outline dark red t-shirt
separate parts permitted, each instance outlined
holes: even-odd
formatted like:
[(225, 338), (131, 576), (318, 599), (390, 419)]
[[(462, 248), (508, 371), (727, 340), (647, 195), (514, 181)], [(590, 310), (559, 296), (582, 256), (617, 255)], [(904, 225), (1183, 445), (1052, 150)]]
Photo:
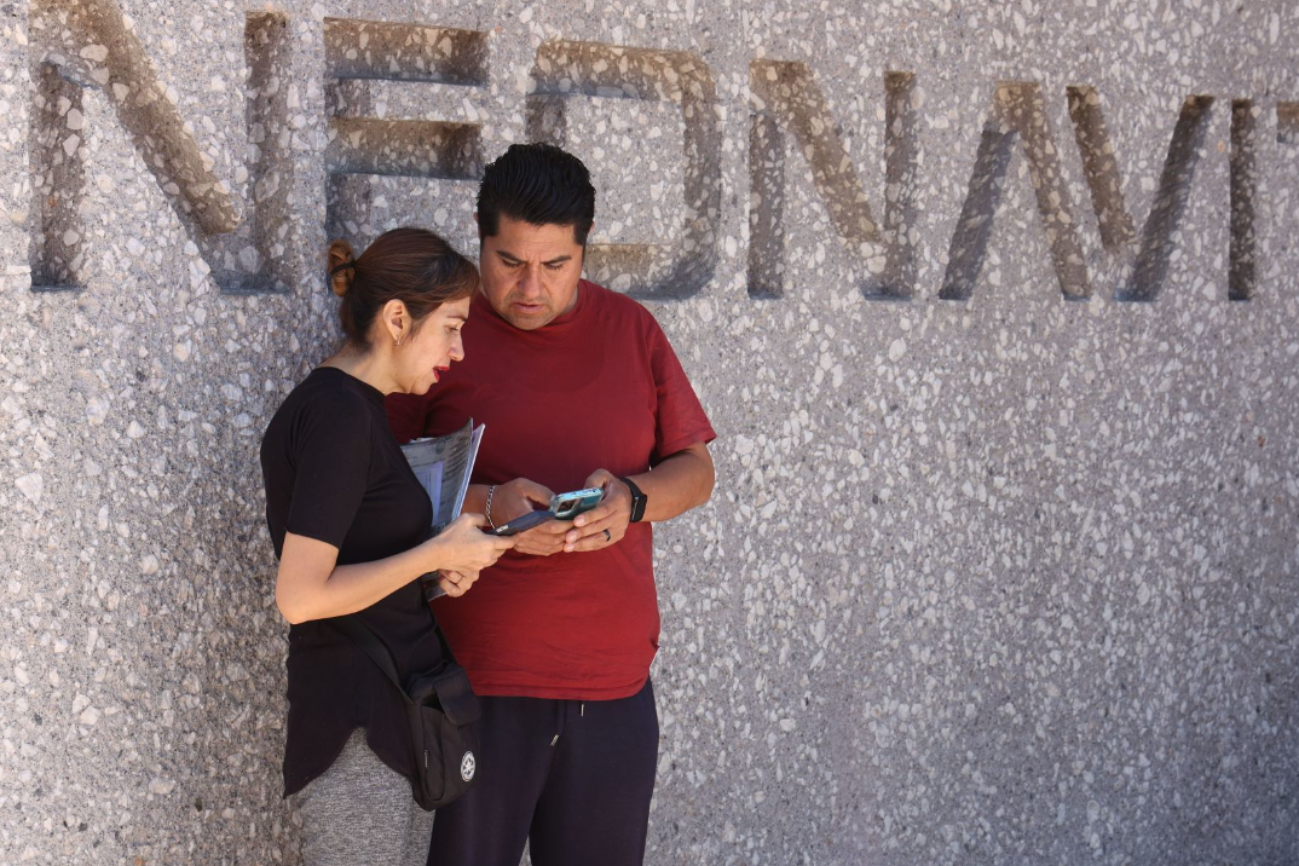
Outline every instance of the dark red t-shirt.
[[(497, 485), (524, 476), (558, 493), (581, 488), (589, 475), (600, 467), (620, 476), (638, 474), (688, 446), (716, 436), (674, 352), (652, 315), (636, 301), (583, 280), (575, 307), (538, 331), (519, 330), (500, 317), (480, 294), (464, 329), (465, 360), (454, 365), (425, 397), (390, 395), (386, 407), (397, 440), (449, 433), (471, 419), (486, 426), (472, 481)], [(618, 544), (596, 551), (539, 557), (508, 553), (462, 597), (436, 601), (437, 618), (478, 694), (578, 700), (616, 699), (634, 695), (643, 685), (658, 645), (659, 617), (652, 565), (652, 529), (648, 523), (636, 523)]]

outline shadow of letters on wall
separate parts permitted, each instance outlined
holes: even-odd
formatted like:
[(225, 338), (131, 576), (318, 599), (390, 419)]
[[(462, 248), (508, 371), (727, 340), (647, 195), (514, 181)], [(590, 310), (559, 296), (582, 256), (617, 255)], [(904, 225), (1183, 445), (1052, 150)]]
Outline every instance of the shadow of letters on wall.
[[(85, 253), (78, 212), (86, 180), (83, 157), (86, 91), (101, 91), (221, 289), (233, 293), (286, 291), (296, 282), (286, 250), (296, 243), (291, 198), (294, 168), (286, 70), (290, 61), (284, 14), (265, 12), (247, 14), (245, 32), (247, 156), (237, 173), (238, 195), (219, 180), (138, 38), (113, 0), (48, 0), (32, 7), (33, 16), (57, 17), (61, 43), (29, 49), (32, 85), (29, 141), (33, 186), (29, 220), (31, 285), (37, 291), (81, 288)], [(955, 221), (938, 298), (968, 300), (978, 288), (1010, 166), (1018, 157), (1026, 160), (1038, 217), (1062, 298), (1085, 301), (1096, 292), (1094, 272), (1122, 275), (1107, 289), (1115, 300), (1155, 301), (1167, 280), (1213, 111), (1230, 111), (1230, 241), (1227, 298), (1247, 302), (1258, 290), (1259, 148), (1266, 121), (1274, 119), (1278, 147), (1299, 144), (1299, 103), (1279, 102), (1270, 118), (1253, 99), (1189, 95), (1176, 116), (1149, 211), (1138, 220), (1125, 200), (1122, 163), (1107, 130), (1105, 96), (1085, 83), (1051, 94), (1032, 81), (994, 82), (959, 215)], [(751, 298), (780, 299), (786, 292), (785, 208), (789, 145), (799, 148), (836, 234), (867, 276), (859, 288), (870, 299), (905, 301), (916, 296), (921, 213), (917, 205), (922, 172), (915, 71), (890, 71), (883, 76), (884, 115), (883, 190), (867, 190), (837, 129), (834, 110), (805, 62), (757, 59), (749, 67), (747, 286)], [(420, 88), (458, 88), (485, 95), (492, 59), (486, 32), (418, 24), (330, 19), (323, 21), (328, 139), (324, 152), (328, 232), (347, 237), (371, 205), (374, 178), (409, 178), (411, 182), (476, 181), (487, 161), (482, 123), (428, 119), (421, 110)], [(686, 298), (701, 292), (715, 276), (721, 239), (723, 126), (710, 65), (693, 53), (552, 40), (536, 50), (530, 94), (522, 98), (528, 139), (566, 143), (570, 100), (647, 100), (675, 106), (682, 119), (682, 217), (669, 243), (592, 243), (587, 265), (591, 277), (643, 298)], [(1089, 258), (1077, 209), (1089, 201), (1100, 243)], [(1066, 103), (1072, 137), (1052, 127), (1053, 99)], [(1085, 178), (1086, 190), (1071, 189), (1070, 175)]]

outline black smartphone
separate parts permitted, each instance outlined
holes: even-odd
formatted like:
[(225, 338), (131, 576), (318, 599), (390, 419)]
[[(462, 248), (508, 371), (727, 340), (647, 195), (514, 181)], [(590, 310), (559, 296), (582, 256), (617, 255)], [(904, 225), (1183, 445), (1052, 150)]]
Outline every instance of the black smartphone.
[(532, 528), (549, 519), (553, 516), (549, 509), (540, 509), (520, 516), (487, 532), (499, 536), (511, 536), (525, 531)]

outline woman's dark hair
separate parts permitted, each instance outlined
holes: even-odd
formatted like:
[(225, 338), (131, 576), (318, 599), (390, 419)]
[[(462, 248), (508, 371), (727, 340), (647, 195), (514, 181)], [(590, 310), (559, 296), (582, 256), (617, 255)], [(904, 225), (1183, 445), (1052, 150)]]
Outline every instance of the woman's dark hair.
[(480, 238), (496, 236), (501, 215), (538, 226), (549, 225), (573, 226), (576, 243), (584, 245), (594, 220), (595, 194), (588, 169), (579, 159), (556, 146), (544, 143), (512, 144), (506, 152), (486, 167), (480, 186), (477, 201), (478, 222)]
[(391, 300), (403, 301), (412, 318), (412, 329), (417, 329), (423, 319), (442, 304), (471, 296), (480, 283), (476, 266), (435, 233), (419, 228), (398, 228), (386, 232), (372, 242), (359, 257), (353, 258), (351, 246), (344, 240), (335, 240), (329, 248), (328, 257), (331, 289), (342, 299), (339, 310), (340, 323), (349, 343), (363, 349), (370, 349), (369, 333), (372, 324), (383, 307)]

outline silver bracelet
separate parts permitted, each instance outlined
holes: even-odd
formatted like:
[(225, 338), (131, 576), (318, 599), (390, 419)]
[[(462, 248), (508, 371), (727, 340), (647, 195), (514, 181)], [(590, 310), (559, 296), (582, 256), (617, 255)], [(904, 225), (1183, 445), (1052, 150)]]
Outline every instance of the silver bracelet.
[(491, 505), (494, 492), (496, 485), (489, 485), (485, 507), (485, 516), (490, 526), (494, 531), (497, 527), (492, 520), (491, 513)]

